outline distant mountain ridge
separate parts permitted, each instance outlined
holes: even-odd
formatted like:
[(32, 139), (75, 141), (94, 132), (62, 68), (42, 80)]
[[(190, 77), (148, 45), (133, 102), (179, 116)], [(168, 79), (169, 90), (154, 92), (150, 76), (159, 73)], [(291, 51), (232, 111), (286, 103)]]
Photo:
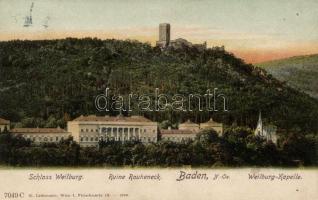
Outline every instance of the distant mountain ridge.
[(314, 55), (297, 56), (284, 59), (270, 61), (262, 63), (256, 65), (264, 69), (281, 81), (285, 81), (288, 85), (296, 89), (304, 92), (317, 99), (318, 99), (318, 54), (312, 54)]

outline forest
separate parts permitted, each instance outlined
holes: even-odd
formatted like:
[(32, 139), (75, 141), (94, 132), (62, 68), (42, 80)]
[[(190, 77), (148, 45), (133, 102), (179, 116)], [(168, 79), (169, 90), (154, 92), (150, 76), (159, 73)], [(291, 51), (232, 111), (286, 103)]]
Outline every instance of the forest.
[[(218, 88), (218, 91), (226, 96), (228, 111), (224, 111), (221, 104), (217, 111), (198, 111), (196, 102), (193, 103), (191, 112), (174, 112), (170, 109), (158, 112), (148, 112), (135, 109), (131, 112), (123, 112), (124, 115), (143, 115), (151, 120), (160, 122), (167, 120), (174, 126), (189, 119), (197, 123), (207, 121), (210, 117), (228, 126), (235, 125), (255, 128), (260, 110), (266, 123), (276, 125), (279, 129), (283, 129), (288, 132), (300, 132), (304, 134), (318, 134), (318, 101), (304, 93), (291, 88), (284, 83), (274, 78), (263, 69), (248, 64), (221, 48), (211, 48), (201, 51), (193, 47), (162, 50), (149, 44), (128, 40), (102, 40), (94, 38), (77, 39), (73, 38), (67, 38), (58, 40), (23, 41), (19, 40), (0, 42), (0, 117), (10, 120), (14, 127), (66, 127), (66, 122), (82, 115), (94, 114), (99, 115), (116, 115), (120, 112), (112, 110), (105, 112), (97, 110), (94, 104), (96, 96), (104, 93), (106, 88), (111, 88), (114, 94), (127, 97), (130, 93), (141, 94), (153, 93), (157, 87), (162, 92), (170, 97), (176, 94), (186, 95), (191, 94), (205, 94), (208, 89)], [(136, 106), (137, 102), (131, 101), (132, 107)]]

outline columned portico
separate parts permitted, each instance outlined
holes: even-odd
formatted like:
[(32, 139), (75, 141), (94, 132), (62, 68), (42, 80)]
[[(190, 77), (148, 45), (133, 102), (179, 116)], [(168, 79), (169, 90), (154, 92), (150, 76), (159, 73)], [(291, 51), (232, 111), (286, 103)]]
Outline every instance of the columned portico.
[[(116, 117), (104, 116), (99, 116), (91, 115), (89, 116), (81, 116), (77, 118), (72, 121), (68, 122), (68, 130), (74, 135), (74, 139), (79, 142), (83, 146), (96, 146), (99, 140), (112, 140), (124, 142), (128, 141), (139, 140), (145, 143), (157, 141), (157, 132), (158, 126), (156, 122), (153, 122), (141, 116), (136, 116), (126, 117), (120, 116)], [(95, 137), (99, 138), (95, 141), (91, 141), (91, 136), (95, 138)]]

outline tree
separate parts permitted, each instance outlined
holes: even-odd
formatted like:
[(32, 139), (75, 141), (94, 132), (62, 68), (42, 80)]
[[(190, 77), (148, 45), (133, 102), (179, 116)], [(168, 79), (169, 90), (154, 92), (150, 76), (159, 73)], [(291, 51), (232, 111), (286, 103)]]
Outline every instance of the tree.
[(205, 129), (201, 131), (200, 132), (196, 137), (196, 141), (197, 140), (204, 144), (209, 144), (214, 142), (218, 142), (219, 140), (219, 139), (218, 135), (216, 131), (212, 129)]

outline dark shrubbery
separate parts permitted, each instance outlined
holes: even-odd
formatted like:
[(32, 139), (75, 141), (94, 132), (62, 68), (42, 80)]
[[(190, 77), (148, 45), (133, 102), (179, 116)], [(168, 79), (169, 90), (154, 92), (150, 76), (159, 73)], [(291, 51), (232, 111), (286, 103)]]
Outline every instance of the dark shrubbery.
[(222, 138), (212, 131), (204, 131), (197, 136), (196, 140), (182, 143), (166, 142), (160, 142), (145, 145), (139, 142), (129, 142), (123, 143), (111, 141), (107, 142), (101, 141), (98, 148), (82, 148), (70, 138), (57, 144), (44, 144), (40, 146), (34, 146), (28, 141), (21, 137), (14, 137), (8, 133), (0, 133), (0, 162), (2, 165), (19, 166), (120, 166), (153, 166), (168, 167), (181, 166), (185, 165), (214, 167), (225, 166), (235, 167), (246, 166), (297, 166), (301, 165), (310, 166), (317, 165), (317, 152), (314, 144), (317, 139), (301, 136), (293, 136), (288, 137), (277, 146), (272, 143), (253, 136), (250, 130), (242, 127), (229, 129)]

